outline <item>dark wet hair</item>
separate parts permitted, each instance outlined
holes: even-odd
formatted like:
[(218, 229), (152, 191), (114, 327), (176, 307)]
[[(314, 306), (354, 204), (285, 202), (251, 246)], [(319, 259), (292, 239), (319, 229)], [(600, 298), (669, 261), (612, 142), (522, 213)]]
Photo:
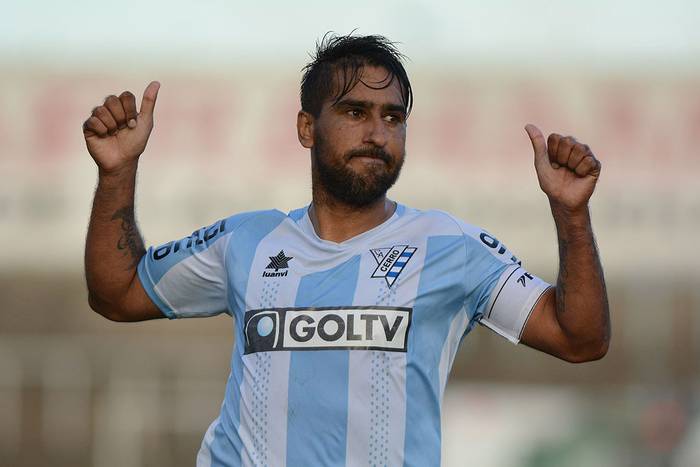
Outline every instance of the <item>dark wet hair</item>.
[(327, 98), (334, 98), (334, 104), (351, 91), (360, 79), (362, 68), (367, 65), (384, 67), (389, 73), (389, 80), (377, 89), (383, 89), (391, 85), (394, 79), (398, 79), (401, 89), (402, 100), (408, 117), (413, 104), (413, 95), (409, 79), (402, 63), (405, 56), (399, 52), (394, 43), (379, 35), (359, 36), (347, 35), (342, 37), (328, 31), (319, 42), (317, 41), (315, 54), (311, 55), (312, 61), (303, 68), (300, 93), (302, 109), (317, 118), (320, 114), (323, 103)]

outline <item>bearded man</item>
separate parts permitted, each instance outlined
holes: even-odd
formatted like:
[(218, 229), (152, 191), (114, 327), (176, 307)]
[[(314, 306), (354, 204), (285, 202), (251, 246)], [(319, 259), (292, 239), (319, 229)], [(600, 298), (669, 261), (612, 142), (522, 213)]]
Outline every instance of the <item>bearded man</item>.
[(115, 322), (231, 314), (235, 339), (230, 373), (220, 414), (206, 432), (197, 459), (197, 466), (440, 466), (440, 420), (444, 388), (459, 344), (478, 322), (510, 340), (574, 363), (603, 358), (609, 346), (610, 326), (604, 278), (591, 227), (588, 204), (600, 173), (600, 164), (587, 145), (554, 133), (546, 140), (535, 125), (525, 126), (534, 150), (534, 163), (541, 188), (548, 197), (558, 234), (560, 262), (556, 287), (527, 272), (515, 255), (489, 233), (439, 210), (417, 210), (387, 198), (386, 193), (398, 178), (405, 156), (406, 124), (412, 105), (413, 92), (398, 49), (383, 36), (325, 36), (303, 74), (297, 126), (299, 142), (311, 151), (312, 193), (310, 205), (286, 213), (275, 210), (238, 213), (195, 231), (191, 235), (146, 250), (133, 217), (136, 167), (153, 127), (153, 113), (160, 84), (154, 81), (146, 87), (139, 112), (132, 92), (108, 96), (83, 124), (84, 137), (100, 172), (85, 247), (86, 276), (91, 308)]

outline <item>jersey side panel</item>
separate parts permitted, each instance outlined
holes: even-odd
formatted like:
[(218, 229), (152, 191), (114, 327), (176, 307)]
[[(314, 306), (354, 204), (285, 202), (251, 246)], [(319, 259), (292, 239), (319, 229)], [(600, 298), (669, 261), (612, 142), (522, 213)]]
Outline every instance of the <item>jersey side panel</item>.
[(470, 325), (470, 321), (466, 310), (455, 314), (450, 323), (448, 334), (443, 346), (440, 357), (439, 372), (440, 392), (440, 403), (442, 404), (445, 389), (449, 376), (450, 372), (461, 343), (463, 339), (469, 331)]
[(464, 272), (464, 243), (462, 235), (431, 236), (427, 240), (426, 255), (414, 308), (408, 345), (409, 349), (407, 365), (406, 386), (407, 401), (406, 416), (404, 467), (427, 467), (440, 465), (440, 424), (441, 400), (440, 361), (452, 319), (463, 310), (464, 294), (462, 279)]

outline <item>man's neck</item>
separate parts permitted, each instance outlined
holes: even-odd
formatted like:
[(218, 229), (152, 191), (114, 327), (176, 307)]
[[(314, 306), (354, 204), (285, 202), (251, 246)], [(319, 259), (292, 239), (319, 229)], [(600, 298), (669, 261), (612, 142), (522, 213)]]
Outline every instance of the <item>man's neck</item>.
[(381, 224), (392, 216), (397, 206), (395, 202), (390, 200), (384, 196), (372, 204), (360, 208), (337, 201), (328, 197), (314, 197), (309, 213), (310, 219), (317, 234), (321, 239), (338, 243), (345, 241), (369, 230)]

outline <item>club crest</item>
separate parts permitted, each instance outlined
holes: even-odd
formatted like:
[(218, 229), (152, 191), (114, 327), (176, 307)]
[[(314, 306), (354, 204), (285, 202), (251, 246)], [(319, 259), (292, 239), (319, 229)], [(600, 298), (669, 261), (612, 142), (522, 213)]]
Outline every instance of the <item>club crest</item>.
[(377, 267), (371, 277), (374, 278), (384, 278), (389, 288), (393, 285), (402, 271), (417, 249), (418, 248), (405, 245), (396, 245), (389, 248), (383, 248), (369, 249), (377, 263)]

